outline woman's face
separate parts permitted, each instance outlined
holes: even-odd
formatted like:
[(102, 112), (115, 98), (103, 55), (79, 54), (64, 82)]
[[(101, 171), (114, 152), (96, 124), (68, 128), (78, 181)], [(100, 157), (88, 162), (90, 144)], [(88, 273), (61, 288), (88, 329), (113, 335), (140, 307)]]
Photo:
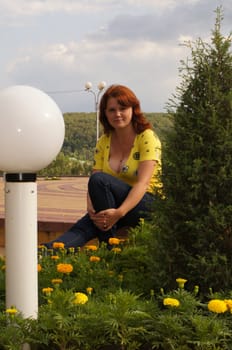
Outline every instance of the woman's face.
[(105, 114), (110, 125), (115, 129), (121, 129), (126, 127), (131, 124), (132, 120), (132, 116), (133, 112), (132, 107), (125, 107), (119, 104), (116, 98), (112, 97), (110, 97), (107, 102), (106, 111), (105, 109)]

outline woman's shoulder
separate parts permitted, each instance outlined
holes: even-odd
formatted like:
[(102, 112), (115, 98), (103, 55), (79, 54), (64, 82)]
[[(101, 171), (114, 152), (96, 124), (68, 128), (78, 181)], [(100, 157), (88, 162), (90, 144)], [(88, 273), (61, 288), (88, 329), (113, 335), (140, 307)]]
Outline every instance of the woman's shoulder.
[(137, 136), (139, 140), (146, 139), (154, 139), (159, 140), (159, 137), (158, 136), (153, 129), (147, 128), (149, 129), (146, 129)]
[(105, 144), (109, 143), (110, 139), (110, 134), (102, 134), (98, 140), (98, 142), (96, 143), (101, 144)]

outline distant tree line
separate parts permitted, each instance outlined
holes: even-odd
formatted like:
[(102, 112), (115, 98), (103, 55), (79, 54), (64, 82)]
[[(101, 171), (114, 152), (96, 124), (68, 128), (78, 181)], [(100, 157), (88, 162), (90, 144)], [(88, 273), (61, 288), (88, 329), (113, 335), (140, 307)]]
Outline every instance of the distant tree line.
[[(94, 151), (96, 140), (96, 117), (95, 113), (64, 113), (65, 129), (65, 139), (61, 151), (53, 162), (47, 167), (41, 170), (38, 174), (40, 176), (52, 177), (59, 176), (89, 176), (92, 168)], [(166, 113), (146, 113), (146, 117), (150, 120), (162, 142), (164, 142), (166, 132), (169, 131), (173, 124), (171, 116)]]

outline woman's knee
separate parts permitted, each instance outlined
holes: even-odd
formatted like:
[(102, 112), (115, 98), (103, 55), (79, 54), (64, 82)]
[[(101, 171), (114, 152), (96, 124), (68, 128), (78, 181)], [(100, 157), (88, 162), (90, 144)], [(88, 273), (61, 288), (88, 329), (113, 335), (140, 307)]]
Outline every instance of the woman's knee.
[(94, 188), (98, 185), (101, 184), (106, 184), (108, 180), (110, 175), (107, 174), (102, 172), (94, 172), (90, 177), (88, 183), (88, 187), (89, 189)]

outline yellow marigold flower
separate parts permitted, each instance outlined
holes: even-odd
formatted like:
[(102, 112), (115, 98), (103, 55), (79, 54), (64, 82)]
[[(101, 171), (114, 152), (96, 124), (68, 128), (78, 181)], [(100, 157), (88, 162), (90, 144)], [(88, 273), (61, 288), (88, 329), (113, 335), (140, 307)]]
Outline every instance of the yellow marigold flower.
[(95, 251), (99, 248), (95, 245), (87, 245), (86, 244), (85, 249), (92, 251)]
[(53, 248), (56, 249), (64, 249), (64, 243), (62, 242), (54, 242), (53, 244)]
[(61, 273), (68, 274), (72, 272), (73, 270), (73, 266), (70, 264), (65, 263), (61, 263), (57, 265), (57, 271)]
[(91, 287), (87, 287), (86, 290), (89, 295), (91, 295), (93, 290), (93, 288)]
[(109, 270), (108, 273), (109, 276), (112, 277), (115, 275), (115, 272), (111, 270)]
[(42, 268), (41, 264), (37, 264), (37, 270), (39, 273), (42, 269)]
[(108, 239), (110, 240), (107, 242), (111, 245), (118, 245), (120, 243), (120, 239), (112, 237)]
[(45, 288), (43, 288), (42, 291), (44, 294), (50, 295), (51, 293), (52, 291), (53, 293), (53, 288), (49, 287)]
[(14, 315), (19, 311), (17, 309), (12, 307), (12, 308), (5, 309), (7, 310), (5, 312), (10, 315)]
[(92, 256), (89, 258), (90, 262), (98, 262), (102, 259), (100, 257), (96, 256)]
[(177, 278), (176, 281), (178, 283), (178, 287), (182, 289), (183, 289), (185, 284), (187, 281), (186, 279), (181, 278)]
[(225, 301), (217, 299), (213, 299), (209, 301), (208, 306), (208, 310), (216, 313), (223, 313), (227, 311), (227, 305)]
[(227, 307), (231, 314), (232, 312), (232, 299), (225, 299), (224, 302), (226, 303)]
[(51, 258), (53, 260), (57, 260), (61, 258), (57, 255), (52, 255)]
[(178, 307), (180, 304), (179, 300), (178, 300), (174, 298), (164, 298), (163, 301), (163, 305), (165, 306)]
[(44, 245), (40, 245), (39, 244), (38, 249), (45, 250), (48, 248)]
[(122, 251), (121, 248), (115, 247), (114, 248), (113, 247), (111, 251), (115, 253), (120, 253)]
[(58, 285), (64, 282), (63, 281), (63, 280), (58, 278), (57, 279), (53, 279), (51, 280), (52, 284), (56, 284), (54, 285), (58, 284)]
[(200, 286), (196, 285), (195, 284), (193, 292), (195, 296), (196, 295), (199, 293), (199, 287)]
[(139, 221), (141, 225), (142, 226), (143, 226), (145, 222), (144, 218), (140, 218)]
[(75, 254), (75, 248), (74, 247), (70, 247), (69, 249), (68, 247), (68, 251), (73, 254), (74, 252)]
[(224, 302), (226, 303), (227, 307), (231, 314), (232, 312), (232, 299), (225, 299)]
[(1, 268), (2, 272), (3, 271), (6, 269), (6, 265), (3, 265)]
[(75, 293), (75, 297), (74, 304), (85, 304), (88, 300), (88, 296), (85, 294), (80, 292), (76, 292), (78, 293)]

